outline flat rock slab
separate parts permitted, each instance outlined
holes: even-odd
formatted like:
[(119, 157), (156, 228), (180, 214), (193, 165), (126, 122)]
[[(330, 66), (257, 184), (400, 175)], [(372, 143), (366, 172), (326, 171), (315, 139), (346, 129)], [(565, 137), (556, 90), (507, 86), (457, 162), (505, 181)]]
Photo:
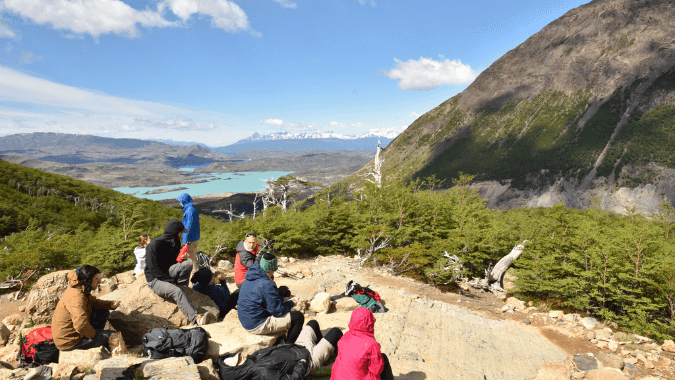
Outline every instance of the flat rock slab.
[[(376, 314), (375, 337), (380, 344), (383, 352), (389, 356), (394, 375), (401, 379), (436, 379), (440, 378), (489, 380), (534, 379), (544, 363), (564, 363), (568, 356), (547, 340), (534, 333), (529, 328), (511, 322), (486, 318), (461, 307), (425, 298), (412, 297), (406, 291), (372, 284), (360, 275), (335, 272), (339, 266), (329, 264), (327, 258), (325, 267), (313, 268), (314, 276), (299, 280), (280, 278), (276, 284), (288, 286), (293, 294), (309, 300), (317, 293), (326, 292), (335, 297), (343, 294), (347, 281), (352, 279), (364, 286), (370, 286), (379, 293), (390, 311), (383, 314)], [(306, 321), (316, 319), (324, 333), (336, 326), (346, 333), (351, 312), (339, 310), (335, 313), (306, 317)]]
[(255, 335), (248, 332), (242, 327), (238, 319), (224, 319), (224, 321), (202, 326), (210, 335), (209, 342), (209, 349), (207, 354), (207, 358), (214, 359), (225, 353), (241, 353), (244, 355), (249, 355), (260, 349), (271, 346), (279, 336), (285, 335), (285, 333), (277, 333), (269, 335)]
[(179, 357), (177, 358), (169, 358), (145, 363), (142, 367), (143, 377), (147, 379), (164, 380), (200, 380), (200, 377), (198, 368), (191, 357)]

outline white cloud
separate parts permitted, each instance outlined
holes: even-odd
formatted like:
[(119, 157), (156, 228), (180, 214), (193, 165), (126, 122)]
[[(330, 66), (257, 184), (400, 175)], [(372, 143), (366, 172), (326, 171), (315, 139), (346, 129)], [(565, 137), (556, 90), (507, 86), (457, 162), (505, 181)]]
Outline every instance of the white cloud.
[(9, 26), (2, 20), (0, 18), (0, 38), (15, 38), (16, 36), (15, 32), (11, 30)]
[(348, 124), (346, 123), (332, 121), (329, 123), (330, 127), (339, 128), (357, 128), (366, 126), (368, 124), (366, 124), (362, 122), (356, 122)]
[(319, 124), (302, 122), (298, 122), (297, 124), (290, 123), (286, 124), (285, 123), (281, 129), (285, 130), (290, 131), (302, 132), (317, 131), (320, 125)]
[(294, 3), (289, 0), (272, 0), (275, 2), (281, 5), (282, 7), (287, 8), (295, 8), (297, 7), (297, 3)]
[(194, 14), (211, 16), (212, 26), (229, 32), (233, 32), (250, 29), (246, 13), (235, 3), (227, 0), (163, 0), (157, 8), (161, 12), (167, 7), (177, 16), (185, 22)]
[[(69, 86), (34, 77), (0, 66), (0, 133), (14, 133), (43, 131), (119, 136), (123, 134), (147, 139), (152, 137), (183, 133), (188, 130), (194, 135), (200, 135), (203, 141), (212, 142), (214, 133), (234, 139), (244, 133), (225, 126), (224, 122), (232, 125), (241, 123), (226, 115), (198, 113), (163, 104), (111, 96), (98, 92)], [(14, 103), (22, 104), (19, 108), (10, 105)]]
[[(77, 35), (90, 35), (96, 39), (101, 35), (108, 34), (114, 34), (130, 37), (135, 37), (139, 35), (138, 26), (149, 28), (154, 27), (175, 27), (184, 26), (193, 15), (209, 16), (213, 27), (219, 28), (229, 32), (234, 32), (250, 29), (247, 17), (243, 10), (235, 3), (227, 0), (164, 0), (159, 3), (156, 10), (149, 9), (137, 10), (119, 0), (0, 0), (0, 10), (17, 14), (40, 25), (51, 25), (53, 29), (69, 31)], [(162, 16), (167, 9), (180, 18), (182, 22), (169, 21)], [(73, 38), (74, 34), (65, 34), (66, 38)], [(0, 37), (3, 32), (0, 27)]]
[(265, 124), (277, 127), (283, 125), (283, 120), (279, 119), (275, 119), (270, 118), (263, 120), (259, 120), (259, 124)]
[(358, 0), (358, 2), (362, 5), (367, 5), (371, 7), (375, 7), (376, 5), (375, 1), (373, 0)]
[(412, 112), (408, 115), (416, 118), (419, 118), (420, 116), (421, 115), (415, 112)]
[(21, 59), (24, 64), (30, 64), (41, 60), (43, 56), (33, 54), (32, 52), (23, 52)]
[(396, 67), (388, 71), (384, 71), (384, 75), (395, 80), (400, 80), (398, 88), (402, 90), (427, 90), (435, 88), (442, 85), (453, 85), (466, 84), (472, 82), (478, 75), (471, 69), (469, 65), (462, 64), (460, 60), (452, 60), (446, 59), (441, 61), (437, 61), (429, 58), (422, 57), (418, 60), (410, 60), (406, 62), (395, 59)]

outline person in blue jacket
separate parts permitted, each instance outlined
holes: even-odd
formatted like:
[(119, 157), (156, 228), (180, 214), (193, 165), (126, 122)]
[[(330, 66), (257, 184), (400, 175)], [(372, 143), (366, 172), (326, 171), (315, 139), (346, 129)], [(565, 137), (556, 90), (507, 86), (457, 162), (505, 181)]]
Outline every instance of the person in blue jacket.
[(197, 258), (197, 250), (200, 238), (200, 233), (199, 212), (193, 205), (193, 201), (189, 194), (184, 193), (177, 197), (177, 199), (180, 203), (184, 212), (182, 220), (185, 229), (189, 230), (188, 232), (183, 234), (182, 241), (183, 245), (188, 245), (188, 257), (193, 266), (192, 273), (196, 273), (199, 269), (199, 262)]
[[(227, 313), (237, 305), (238, 292), (231, 294), (229, 288), (227, 287), (225, 277), (223, 273), (220, 273), (215, 277), (209, 268), (203, 268), (193, 274), (191, 281), (193, 284), (193, 289), (202, 294), (206, 295), (213, 300), (218, 307), (220, 312), (218, 318), (221, 319), (225, 317)], [(214, 284), (217, 280), (218, 285)]]
[(266, 253), (259, 262), (254, 263), (247, 271), (244, 282), (241, 287), (237, 306), (239, 319), (243, 327), (250, 333), (258, 335), (264, 335), (287, 330), (286, 343), (295, 343), (301, 331), (304, 321), (304, 315), (300, 312), (291, 310), (297, 303), (297, 299), (292, 299), (284, 302), (283, 297), (279, 295), (279, 290), (274, 281), (274, 273), (277, 269), (277, 258), (271, 253)]

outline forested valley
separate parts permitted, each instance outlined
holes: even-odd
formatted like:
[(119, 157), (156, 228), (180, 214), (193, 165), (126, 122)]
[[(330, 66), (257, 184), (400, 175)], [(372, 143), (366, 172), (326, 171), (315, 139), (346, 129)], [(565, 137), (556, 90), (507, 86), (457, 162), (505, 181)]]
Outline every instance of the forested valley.
[[(342, 254), (359, 257), (362, 264), (383, 266), (396, 275), (411, 276), (450, 291), (456, 290), (456, 274), (446, 257), (455, 255), (460, 259), (464, 278), (482, 277), (486, 269), (510, 251), (513, 246), (527, 240), (525, 252), (515, 263), (516, 288), (510, 291), (538, 304), (597, 316), (619, 324), (622, 329), (662, 340), (675, 335), (675, 234), (673, 230), (675, 210), (665, 201), (660, 211), (647, 217), (630, 210), (623, 214), (615, 214), (593, 207), (584, 211), (562, 206), (497, 211), (487, 208), (483, 199), (468, 187), (474, 176), (460, 173), (459, 177), (446, 182), (433, 176), (406, 183), (386, 182), (380, 187), (367, 182), (354, 192), (338, 187), (328, 188), (306, 201), (290, 204), (286, 211), (276, 205), (257, 212), (256, 218), (249, 216), (229, 222), (201, 215), (201, 248), (209, 257), (233, 259), (235, 245), (248, 231), (257, 233), (265, 249), (281, 255), (300, 257)], [(111, 274), (131, 269), (134, 263), (133, 250), (143, 232), (155, 237), (160, 235), (168, 218), (181, 218), (181, 210), (163, 206), (157, 202), (136, 198), (69, 178), (0, 161), (0, 253), (0, 278), (18, 278), (23, 273), (36, 270), (42, 273), (59, 268), (71, 268), (84, 263), (94, 265)]]

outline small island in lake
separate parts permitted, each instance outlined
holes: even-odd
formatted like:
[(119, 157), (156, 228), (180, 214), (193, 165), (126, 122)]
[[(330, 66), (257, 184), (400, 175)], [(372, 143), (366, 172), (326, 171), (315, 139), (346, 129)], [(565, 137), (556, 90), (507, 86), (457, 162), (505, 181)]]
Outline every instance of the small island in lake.
[(142, 194), (146, 195), (159, 194), (170, 192), (183, 190), (187, 190), (189, 188), (185, 187), (176, 187), (178, 188), (164, 189), (157, 189), (148, 191)]

